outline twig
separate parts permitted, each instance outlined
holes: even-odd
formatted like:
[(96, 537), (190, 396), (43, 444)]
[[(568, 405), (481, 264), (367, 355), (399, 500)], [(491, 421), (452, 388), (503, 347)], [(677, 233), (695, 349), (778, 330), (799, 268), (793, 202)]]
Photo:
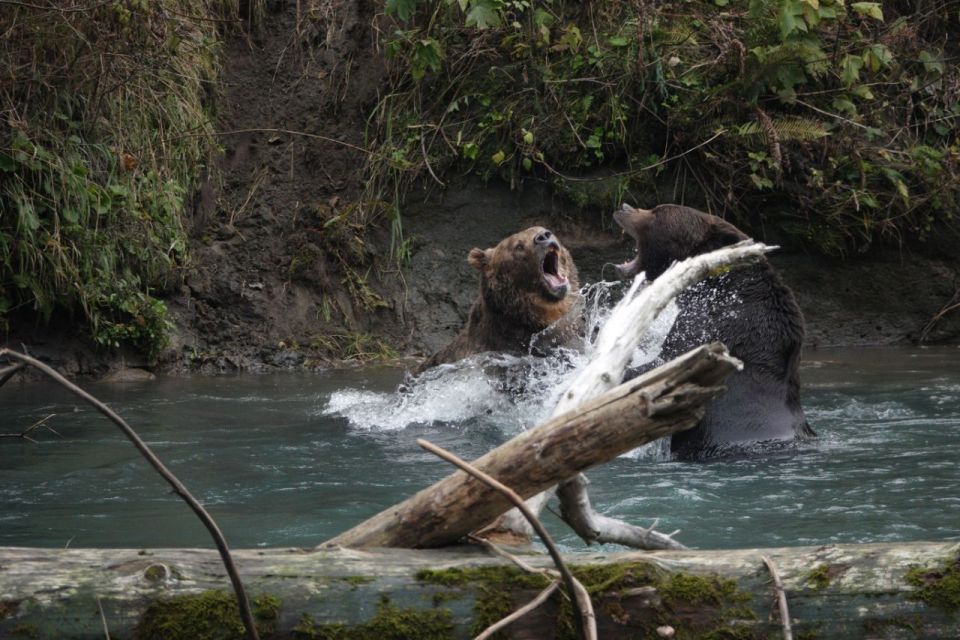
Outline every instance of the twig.
[(430, 164), (425, 141), (425, 137), (421, 132), (420, 140), (421, 144), (421, 148), (424, 160), (425, 165), (429, 173), (434, 180), (442, 187), (446, 186), (444, 182), (438, 178)]
[(58, 436), (61, 436), (58, 432), (48, 425), (45, 425), (46, 422), (58, 414), (51, 414), (36, 422), (20, 433), (0, 433), (0, 438), (19, 438), (24, 439), (35, 444), (39, 443), (28, 435), (28, 434), (42, 426)]
[(504, 550), (487, 539), (474, 534), (470, 534), (466, 537), (473, 542), (483, 546), (495, 554), (512, 562), (525, 571), (529, 573), (537, 573), (553, 577), (560, 575), (549, 569), (540, 569), (529, 564), (519, 557)]
[(725, 129), (721, 129), (708, 139), (680, 153), (646, 166), (621, 172), (617, 172), (598, 177), (587, 178), (568, 176), (558, 171), (542, 160), (538, 160), (549, 172), (565, 180), (575, 182), (593, 182), (607, 180), (611, 178), (634, 175), (669, 163), (673, 161), (681, 158), (710, 143), (727, 132)]
[(3, 347), (0, 351), (0, 357), (18, 361), (36, 368), (75, 395), (85, 400), (118, 427), (147, 461), (167, 482), (172, 488), (174, 493), (180, 496), (194, 512), (210, 533), (218, 550), (237, 597), (240, 615), (250, 640), (259, 640), (249, 603), (238, 571), (234, 563), (226, 541), (215, 522), (203, 507), (172, 472), (163, 463), (129, 425), (120, 416), (101, 401), (68, 380), (44, 363), (31, 357)]
[(795, 102), (823, 115), (831, 117), (851, 125), (866, 130), (870, 128), (866, 126), (832, 112), (826, 111), (804, 101), (797, 99)]
[(783, 629), (783, 640), (793, 640), (793, 637), (789, 612), (784, 587), (781, 579), (771, 559), (767, 556), (762, 556), (762, 559), (771, 575), (773, 580), (779, 607), (779, 612)]
[(45, 6), (28, 3), (15, 0), (0, 0), (0, 5), (10, 5), (24, 8), (35, 9), (43, 11), (54, 11), (60, 13), (68, 13), (87, 12), (113, 3), (115, 0), (106, 0), (89, 6), (81, 7), (60, 8), (53, 4)]
[(573, 608), (575, 621), (581, 638), (585, 640), (597, 640), (595, 617), (589, 597), (585, 590), (573, 576), (566, 566), (551, 537), (537, 517), (526, 505), (521, 497), (508, 487), (451, 453), (423, 439), (417, 439), (417, 444), (428, 451), (447, 461), (501, 493), (524, 515), (537, 533), (546, 547), (563, 579), (571, 598), (579, 605)]
[(926, 324), (922, 330), (917, 342), (923, 343), (926, 341), (930, 333), (939, 321), (939, 320), (952, 311), (960, 309), (960, 288), (958, 288), (948, 302), (944, 304), (941, 308)]
[(111, 640), (108, 627), (107, 621), (105, 616), (100, 598), (98, 596), (97, 602), (99, 613), (103, 626), (105, 640)]
[(560, 585), (559, 579), (552, 582), (532, 600), (528, 603), (502, 619), (488, 627), (473, 639), (476, 640), (485, 640), (500, 630), (519, 619), (528, 613), (536, 609), (552, 595)]

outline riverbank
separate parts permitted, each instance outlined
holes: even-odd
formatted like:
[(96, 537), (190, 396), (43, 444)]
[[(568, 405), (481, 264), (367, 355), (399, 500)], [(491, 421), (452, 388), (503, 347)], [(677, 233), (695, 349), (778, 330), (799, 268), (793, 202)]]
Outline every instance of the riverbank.
[[(513, 176), (511, 185), (498, 176), (482, 182), (479, 168), (435, 167), (447, 185), (428, 175), (391, 203), (372, 193), (367, 159), (390, 149), (373, 133), (390, 71), (378, 41), (382, 17), (373, 2), (341, 3), (334, 14), (298, 13), (293, 3), (271, 2), (254, 33), (223, 34), (222, 66), (216, 84), (216, 131), (221, 149), (184, 213), (185, 252), (163, 291), (149, 290), (166, 306), (170, 343), (154, 358), (127, 347), (111, 348), (95, 344), (81, 318), (58, 308), (46, 323), (28, 312), (7, 316), (6, 344), (24, 347), (71, 375), (101, 377), (133, 371), (210, 374), (324, 367), (428, 355), (458, 333), (477, 291), (477, 277), (465, 260), (470, 248), (491, 246), (505, 236), (535, 223), (551, 227), (571, 250), (585, 283), (613, 276), (605, 263), (622, 261), (631, 250), (609, 219), (610, 197), (589, 196), (590, 186), (560, 188), (551, 174), (532, 171)], [(794, 291), (807, 320), (807, 351), (825, 347), (955, 342), (960, 341), (960, 309), (947, 310), (960, 301), (960, 238), (945, 229), (901, 247), (874, 242), (866, 252), (831, 258), (798, 250), (798, 241), (770, 258)], [(620, 198), (642, 207), (685, 197), (687, 179), (678, 177), (671, 190), (656, 182), (649, 189), (629, 186)], [(784, 234), (773, 225), (752, 230), (757, 239), (779, 244)], [(697, 206), (704, 196), (690, 185), (687, 203)], [(123, 326), (140, 327), (136, 316), (123, 319)]]

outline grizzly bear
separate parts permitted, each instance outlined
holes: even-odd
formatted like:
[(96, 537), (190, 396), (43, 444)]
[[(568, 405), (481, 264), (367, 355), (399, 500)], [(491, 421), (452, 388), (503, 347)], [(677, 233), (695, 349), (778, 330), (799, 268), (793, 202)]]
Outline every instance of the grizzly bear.
[[(767, 450), (792, 448), (798, 441), (812, 437), (801, 406), (798, 369), (804, 335), (804, 319), (793, 295), (764, 258), (757, 263), (728, 270), (710, 277), (680, 294), (676, 300), (680, 312), (662, 347), (660, 358), (666, 362), (706, 342), (720, 341), (744, 364), (742, 371), (733, 373), (726, 381), (727, 390), (707, 404), (704, 417), (695, 427), (671, 436), (671, 453), (677, 459), (698, 459)], [(618, 267), (621, 277), (631, 277), (644, 270), (649, 281), (655, 280), (674, 262), (748, 239), (744, 233), (723, 219), (688, 207), (666, 204), (647, 211), (623, 205), (613, 218), (636, 242), (636, 257)]]
[(532, 227), (503, 239), (496, 247), (483, 250), (475, 248), (469, 252), (468, 263), (480, 272), (480, 292), (470, 310), (467, 325), (451, 343), (433, 355), (417, 368), (417, 373), (434, 366), (458, 360), (485, 351), (524, 353), (528, 351), (532, 337), (565, 316), (575, 303), (579, 287), (576, 268), (570, 255), (552, 232), (542, 227)]

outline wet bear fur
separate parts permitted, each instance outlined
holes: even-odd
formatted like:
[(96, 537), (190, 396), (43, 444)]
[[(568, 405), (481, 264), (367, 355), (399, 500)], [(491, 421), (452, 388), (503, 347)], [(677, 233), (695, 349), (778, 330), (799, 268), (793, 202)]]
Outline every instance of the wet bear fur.
[[(475, 247), (469, 252), (468, 261), (480, 274), (480, 292), (470, 310), (466, 326), (452, 342), (433, 355), (417, 368), (416, 373), (440, 364), (456, 361), (474, 354), (489, 351), (525, 354), (529, 350), (532, 337), (565, 317), (577, 301), (579, 287), (576, 268), (569, 253), (549, 230), (542, 227), (532, 227), (505, 238), (495, 247), (484, 250)], [(557, 335), (569, 334), (573, 329), (563, 328)]]
[[(676, 299), (680, 312), (664, 344), (659, 358), (666, 362), (706, 342), (721, 341), (745, 366), (727, 378), (727, 390), (707, 405), (704, 417), (694, 428), (671, 436), (672, 456), (684, 460), (792, 448), (797, 442), (812, 437), (800, 401), (799, 364), (804, 334), (804, 319), (790, 289), (785, 286), (765, 258), (754, 265), (730, 269), (684, 291)], [(637, 258), (619, 267), (623, 276), (630, 276), (644, 270), (649, 281), (656, 279), (674, 262), (736, 243), (748, 237), (733, 225), (717, 217), (688, 207), (666, 204), (647, 211), (625, 206), (614, 214), (615, 220), (636, 240)]]

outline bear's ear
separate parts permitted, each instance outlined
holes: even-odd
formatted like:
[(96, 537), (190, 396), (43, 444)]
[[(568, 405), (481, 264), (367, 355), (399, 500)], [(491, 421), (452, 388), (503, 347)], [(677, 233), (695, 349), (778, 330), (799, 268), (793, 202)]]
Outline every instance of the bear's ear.
[(493, 249), (482, 250), (478, 248), (474, 248), (469, 252), (468, 259), (468, 263), (473, 267), (479, 271), (483, 271), (489, 264), (493, 255)]

